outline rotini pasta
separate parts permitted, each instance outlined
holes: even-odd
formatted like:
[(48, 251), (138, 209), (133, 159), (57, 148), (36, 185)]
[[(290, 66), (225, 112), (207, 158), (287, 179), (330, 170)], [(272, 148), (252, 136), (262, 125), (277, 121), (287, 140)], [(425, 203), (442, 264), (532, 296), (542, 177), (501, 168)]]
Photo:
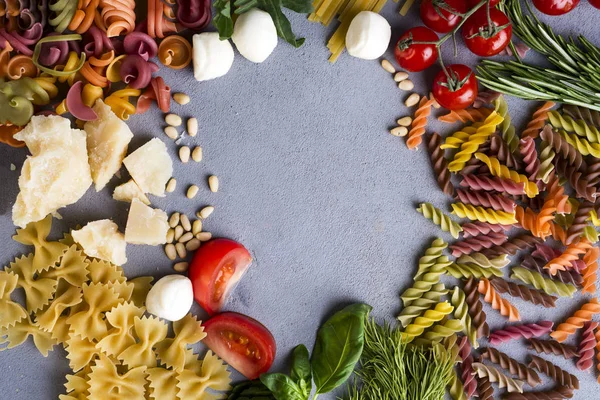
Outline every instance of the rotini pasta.
[(535, 180), (537, 176), (540, 169), (540, 163), (535, 145), (534, 139), (530, 137), (526, 137), (520, 140), (520, 152), (525, 166), (524, 168), (527, 173), (530, 180)]
[(484, 295), (484, 299), (487, 303), (491, 304), (492, 308), (499, 311), (501, 315), (508, 317), (510, 321), (520, 321), (520, 315), (518, 309), (500, 296), (486, 278), (481, 278), (478, 285), (478, 289), (481, 294)]
[(431, 346), (436, 343), (438, 343), (447, 338), (463, 330), (463, 326), (460, 320), (453, 319), (449, 319), (442, 323), (442, 322), (435, 324), (426, 332), (422, 336), (415, 339), (414, 343), (418, 346)]
[(426, 329), (432, 326), (443, 319), (453, 311), (454, 307), (447, 302), (440, 302), (432, 309), (426, 311), (423, 315), (418, 317), (404, 329), (401, 335), (402, 339), (407, 342), (410, 342), (424, 333)]
[(451, 205), (453, 210), (452, 213), (461, 218), (467, 218), (474, 221), (486, 222), (493, 224), (500, 224), (507, 225), (516, 223), (515, 214), (502, 211), (497, 211), (492, 209), (474, 206), (458, 202)]
[(534, 387), (542, 383), (542, 382), (538, 374), (532, 369), (510, 357), (506, 354), (494, 348), (486, 348), (481, 351), (481, 357), (488, 360), (506, 370), (512, 375), (516, 375), (520, 379), (526, 382), (529, 386)]
[(490, 143), (489, 156), (496, 156), (496, 158), (510, 168), (519, 169), (520, 163), (511, 151), (507, 144), (505, 143), (503, 138), (497, 134), (493, 134), (490, 139)]
[(462, 229), (458, 223), (452, 220), (439, 209), (435, 207), (430, 203), (421, 203), (417, 210), (420, 213), (426, 218), (431, 220), (437, 225), (444, 231), (448, 232), (456, 239), (458, 238)]
[(468, 312), (468, 306), (466, 302), (466, 296), (464, 292), (459, 287), (455, 287), (452, 293), (451, 299), (451, 303), (454, 308), (454, 317), (459, 320), (460, 320), (463, 326), (463, 331), (467, 338), (474, 348), (478, 348), (477, 335), (476, 329), (472, 325), (471, 317)]
[(519, 297), (526, 301), (536, 305), (541, 305), (547, 308), (551, 308), (555, 307), (555, 302), (557, 298), (555, 296), (551, 296), (547, 294), (534, 289), (531, 289), (526, 286), (506, 281), (500, 277), (496, 277), (490, 281), (493, 287), (500, 293), (507, 293), (514, 297)]
[(579, 380), (573, 375), (563, 370), (557, 366), (540, 357), (531, 354), (531, 361), (528, 365), (530, 368), (534, 368), (550, 377), (554, 381), (560, 385), (574, 389), (579, 389)]
[(588, 220), (590, 212), (594, 210), (594, 205), (585, 201), (580, 204), (575, 213), (566, 233), (567, 234), (565, 244), (569, 245), (579, 240), (582, 236), (585, 228), (588, 224)]
[(511, 152), (515, 152), (518, 147), (519, 141), (519, 137), (517, 136), (515, 128), (512, 124), (510, 116), (508, 110), (508, 105), (504, 97), (505, 96), (500, 95), (494, 102), (496, 112), (504, 118), (500, 126), (501, 137), (508, 146)]
[(548, 115), (550, 123), (555, 129), (562, 129), (567, 132), (572, 132), (592, 143), (600, 143), (600, 132), (594, 125), (589, 125), (583, 120), (575, 121), (570, 115), (563, 115), (556, 111), (550, 111)]
[(477, 129), (483, 124), (478, 122), (468, 126), (464, 126), (461, 130), (455, 132), (451, 135), (446, 137), (444, 143), (439, 147), (444, 150), (449, 149), (458, 149), (468, 140), (470, 136), (477, 132)]
[(540, 164), (538, 172), (536, 179), (538, 179), (545, 183), (548, 183), (550, 175), (554, 170), (554, 165), (552, 161), (555, 158), (556, 154), (550, 145), (546, 141), (542, 141), (540, 146), (541, 149), (539, 154), (540, 160)]
[(593, 315), (600, 313), (600, 305), (596, 297), (589, 301), (589, 302), (582, 305), (583, 306), (564, 322), (559, 325), (550, 335), (552, 337), (557, 341), (562, 343), (570, 336), (583, 327), (585, 322), (591, 321)]
[(596, 143), (592, 143), (585, 139), (580, 137), (575, 134), (570, 134), (564, 131), (559, 131), (564, 140), (575, 148), (584, 156), (590, 155), (596, 158), (600, 158), (600, 144)]
[(477, 387), (478, 394), (480, 400), (493, 400), (494, 396), (494, 389), (488, 377), (479, 377)]
[(583, 260), (587, 266), (583, 272), (583, 284), (582, 293), (590, 293), (594, 294), (596, 291), (596, 287), (595, 283), (597, 279), (598, 261), (600, 254), (600, 249), (594, 246), (593, 246), (588, 249), (583, 257)]
[(432, 288), (421, 297), (414, 300), (407, 306), (405, 306), (397, 317), (398, 320), (401, 324), (404, 327), (408, 326), (415, 318), (421, 315), (426, 311), (433, 307), (440, 302), (441, 297), (448, 292), (443, 283), (439, 283), (432, 286)]
[(584, 324), (584, 330), (581, 337), (578, 348), (579, 355), (579, 359), (577, 360), (576, 367), (580, 370), (584, 371), (589, 369), (593, 366), (594, 362), (595, 348), (597, 344), (596, 339), (594, 335), (594, 331), (598, 326), (598, 322), (591, 321)]
[(433, 170), (439, 187), (446, 195), (453, 196), (455, 190), (450, 178), (450, 173), (447, 168), (448, 164), (441, 147), (442, 139), (440, 135), (434, 132), (427, 137), (427, 147), (429, 152)]
[(533, 286), (537, 289), (541, 290), (550, 295), (556, 295), (562, 297), (572, 297), (577, 290), (577, 288), (572, 285), (554, 281), (546, 278), (537, 272), (531, 271), (522, 267), (513, 267), (512, 270), (511, 278)]
[(555, 168), (558, 174), (566, 179), (573, 188), (575, 189), (577, 196), (591, 202), (594, 202), (598, 194), (597, 189), (588, 182), (587, 179), (583, 178), (583, 174), (576, 168), (573, 165), (569, 164), (567, 160), (560, 158), (555, 163)]
[(499, 388), (506, 388), (508, 392), (516, 392), (523, 393), (523, 381), (511, 378), (505, 375), (495, 368), (490, 366), (487, 366), (481, 363), (477, 362), (473, 363), (473, 367), (477, 375), (481, 378), (488, 378), (490, 382), (498, 384)]
[(446, 269), (451, 263), (446, 256), (441, 256), (436, 261), (430, 268), (430, 269), (416, 280), (411, 288), (407, 289), (401, 296), (404, 306), (408, 306), (417, 299), (423, 297), (424, 293), (428, 292), (435, 285), (439, 283), (441, 275), (446, 271)]
[(556, 153), (560, 157), (567, 160), (571, 166), (578, 170), (580, 169), (584, 170), (587, 169), (587, 165), (583, 159), (583, 156), (571, 145), (564, 140), (559, 133), (554, 131), (550, 125), (546, 125), (543, 129), (540, 135), (541, 139), (549, 145)]
[(429, 269), (435, 265), (439, 257), (441, 257), (444, 249), (448, 246), (446, 242), (440, 238), (436, 238), (432, 243), (427, 249), (422, 257), (420, 257), (419, 262), (418, 271), (414, 276), (414, 280), (417, 280), (420, 276), (429, 271)]
[[(596, 341), (596, 361), (597, 359), (596, 368), (599, 372), (600, 370), (600, 329), (597, 328), (594, 334)], [(599, 376), (597, 380), (599, 384), (600, 382), (600, 378)]]
[(427, 96), (423, 96), (420, 101), (417, 109), (415, 112), (410, 129), (407, 136), (407, 147), (410, 149), (416, 149), (422, 142), (422, 137), (425, 133), (426, 130), (427, 120), (431, 112), (431, 107), (433, 104), (433, 100), (430, 100)]
[(477, 128), (476, 132), (471, 135), (461, 146), (460, 151), (456, 153), (453, 160), (449, 163), (448, 168), (451, 172), (456, 172), (460, 171), (477, 151), (480, 145), (487, 141), (491, 134), (495, 132), (496, 127), (503, 121), (503, 118), (495, 112), (492, 112), (485, 120), (483, 124)]
[(567, 249), (563, 252), (561, 256), (555, 258), (547, 263), (544, 268), (548, 269), (551, 275), (556, 275), (556, 272), (560, 270), (564, 271), (564, 270), (573, 268), (573, 261), (578, 260), (580, 255), (584, 254), (592, 245), (590, 242), (585, 239), (579, 240), (579, 242), (568, 245)]
[(490, 224), (477, 221), (478, 222), (472, 222), (466, 223), (462, 225), (463, 231), (463, 237), (467, 238), (470, 237), (474, 237), (488, 234), (492, 232), (505, 232), (510, 230), (514, 227), (512, 225)]
[(460, 186), (467, 187), (474, 190), (496, 191), (502, 193), (506, 193), (512, 195), (520, 195), (525, 194), (525, 185), (521, 182), (515, 182), (511, 180), (497, 177), (493, 177), (474, 175), (464, 175), (463, 180), (460, 182)]
[(481, 252), (490, 257), (496, 257), (503, 254), (512, 255), (516, 254), (519, 251), (527, 249), (532, 247), (542, 242), (540, 238), (537, 238), (527, 234), (524, 234), (519, 236), (511, 238), (508, 241), (501, 245), (492, 247)]
[(555, 102), (547, 101), (535, 111), (531, 119), (524, 130), (521, 135), (522, 138), (530, 138), (534, 139), (538, 137), (540, 132), (544, 126), (549, 117), (549, 112), (551, 108), (555, 106)]
[(555, 399), (559, 400), (573, 398), (573, 389), (567, 387), (559, 386), (556, 388), (544, 391), (529, 392), (517, 393), (510, 393), (502, 397), (505, 400), (551, 400)]
[(465, 392), (467, 398), (471, 398), (477, 390), (477, 382), (474, 377), (473, 372), (472, 365), (474, 361), (473, 357), (471, 354), (471, 346), (466, 336), (463, 336), (459, 341), (459, 357), (461, 361), (461, 378)]
[[(533, 257), (530, 255), (525, 255), (521, 266), (545, 276), (551, 278), (559, 280), (560, 282), (577, 286), (581, 286), (583, 279), (581, 275), (575, 270), (563, 271), (557, 271), (557, 275), (551, 276), (549, 270), (544, 268), (544, 267), (547, 262), (545, 258)], [(559, 255), (561, 254), (559, 251)]]
[(486, 321), (486, 315), (483, 309), (481, 301), (480, 301), (477, 287), (477, 283), (474, 278), (470, 277), (466, 282), (463, 289), (466, 295), (466, 301), (468, 305), (468, 311), (472, 320), (472, 324), (476, 329), (478, 338), (489, 336), (490, 332), (489, 327)]
[(571, 117), (576, 120), (583, 120), (587, 124), (592, 126), (599, 127), (600, 125), (600, 114), (598, 111), (574, 105), (564, 104), (562, 107), (563, 114)]
[(456, 199), (462, 203), (469, 204), (476, 206), (488, 207), (497, 210), (511, 213), (515, 211), (516, 203), (511, 199), (501, 194), (495, 194), (484, 191), (468, 191), (461, 189), (457, 189), (457, 194)]
[(557, 342), (553, 340), (543, 340), (534, 338), (528, 339), (528, 348), (534, 350), (540, 354), (552, 354), (556, 355), (561, 356), (566, 359), (570, 359), (579, 356), (579, 354), (576, 347), (571, 345), (566, 345), (566, 344)]
[(472, 122), (470, 123), (480, 122), (484, 120), (488, 117), (492, 110), (488, 108), (481, 108), (477, 109), (473, 108), (468, 108), (463, 110), (452, 110), (447, 114), (438, 117), (438, 120), (445, 123), (453, 123), (460, 122), (465, 123)]
[(533, 182), (529, 181), (527, 177), (501, 164), (497, 158), (489, 157), (482, 153), (475, 153), (475, 157), (485, 163), (493, 176), (512, 180), (518, 183), (523, 183), (525, 187), (525, 194), (530, 198), (536, 197), (539, 192), (537, 185)]

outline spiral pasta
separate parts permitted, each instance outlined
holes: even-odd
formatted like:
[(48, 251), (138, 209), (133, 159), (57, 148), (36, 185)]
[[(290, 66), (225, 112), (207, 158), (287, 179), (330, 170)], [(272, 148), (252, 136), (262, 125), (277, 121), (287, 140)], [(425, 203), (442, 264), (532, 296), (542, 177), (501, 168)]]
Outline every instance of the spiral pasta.
[(556, 295), (562, 297), (572, 297), (577, 290), (575, 286), (568, 284), (553, 281), (534, 271), (531, 271), (522, 267), (513, 267), (512, 270), (511, 279), (515, 279), (527, 284), (534, 286), (536, 289), (541, 290), (550, 295)]
[(438, 260), (442, 255), (443, 250), (448, 246), (446, 242), (440, 238), (436, 238), (432, 243), (427, 249), (422, 257), (420, 257), (418, 265), (418, 271), (414, 276), (414, 280), (416, 280), (425, 273), (429, 271), (429, 269), (435, 265)]
[(495, 156), (509, 168), (519, 169), (520, 163), (514, 155), (502, 137), (497, 134), (493, 134), (490, 139), (490, 150), (489, 152), (490, 156)]
[(467, 187), (476, 190), (495, 191), (512, 195), (518, 195), (525, 194), (525, 185), (521, 182), (515, 182), (511, 180), (497, 177), (491, 177), (475, 175), (465, 175), (460, 183), (460, 186)]
[(512, 180), (518, 183), (523, 183), (525, 186), (525, 192), (528, 197), (533, 198), (540, 192), (537, 186), (534, 182), (529, 181), (527, 177), (501, 164), (497, 158), (488, 156), (482, 153), (475, 153), (475, 157), (485, 163), (493, 176)]
[(547, 263), (544, 267), (549, 270), (551, 275), (555, 275), (558, 270), (563, 270), (569, 269), (574, 267), (572, 261), (579, 259), (579, 256), (585, 253), (592, 245), (587, 239), (583, 239), (578, 242), (569, 244), (566, 250), (562, 254), (561, 256), (555, 258)]
[(468, 340), (472, 344), (474, 348), (478, 348), (477, 335), (476, 329), (473, 327), (471, 318), (468, 312), (468, 306), (466, 302), (466, 294), (459, 287), (455, 287), (452, 293), (451, 299), (451, 303), (454, 307), (454, 317), (458, 320), (460, 320), (463, 326), (463, 331), (466, 336)]
[(448, 163), (441, 148), (442, 139), (440, 135), (434, 132), (427, 137), (427, 146), (429, 153), (431, 162), (438, 185), (443, 192), (449, 196), (453, 196), (455, 190), (450, 178), (450, 173), (447, 168)]
[(94, 20), (99, 4), (99, 0), (78, 0), (78, 7), (73, 16), (68, 26), (69, 30), (77, 33), (82, 34), (88, 31), (94, 22)]
[(598, 196), (597, 189), (587, 181), (587, 179), (583, 178), (583, 173), (568, 162), (568, 160), (562, 158), (555, 161), (555, 168), (558, 174), (566, 178), (571, 186), (575, 189), (577, 196), (594, 203), (597, 196)]
[(541, 145), (541, 150), (539, 155), (540, 159), (540, 163), (538, 172), (536, 178), (540, 180), (545, 183), (548, 183), (550, 175), (554, 170), (554, 165), (552, 161), (555, 158), (556, 154), (548, 142), (542, 140)]
[(478, 338), (489, 336), (490, 331), (486, 319), (486, 315), (479, 297), (476, 280), (471, 277), (466, 282), (463, 288), (466, 296), (466, 302), (468, 306), (468, 311), (472, 320), (472, 324), (476, 329)]
[(451, 212), (461, 218), (467, 218), (475, 221), (486, 222), (493, 224), (501, 224), (506, 225), (516, 223), (515, 214), (514, 213), (507, 213), (503, 211), (497, 211), (492, 209), (474, 206), (458, 202), (451, 204), (453, 211)]
[(426, 293), (435, 285), (439, 283), (441, 276), (446, 270), (447, 266), (451, 264), (451, 263), (445, 255), (437, 258), (435, 262), (426, 273), (419, 277), (409, 289), (402, 293), (401, 298), (405, 307), (409, 305), (414, 301), (422, 297)]
[(430, 346), (433, 344), (438, 343), (445, 339), (463, 330), (463, 326), (461, 322), (457, 320), (453, 319), (449, 319), (444, 322), (437, 323), (433, 325), (430, 329), (421, 336), (415, 339), (414, 344), (420, 346)]
[(519, 297), (524, 300), (536, 305), (541, 305), (547, 308), (551, 308), (555, 307), (555, 302), (557, 298), (555, 297), (539, 291), (535, 289), (531, 289), (526, 286), (507, 281), (500, 277), (496, 277), (490, 281), (492, 285), (498, 293), (507, 293), (514, 297)]
[(559, 133), (554, 131), (550, 125), (545, 125), (540, 135), (541, 139), (549, 145), (556, 153), (560, 157), (567, 160), (572, 167), (578, 170), (584, 170), (588, 167), (583, 159), (582, 154), (578, 151), (562, 137)]
[(473, 367), (477, 375), (481, 378), (485, 377), (489, 379), (489, 381), (493, 383), (497, 383), (499, 388), (506, 388), (508, 392), (517, 392), (522, 393), (524, 389), (522, 389), (524, 382), (520, 380), (514, 379), (507, 376), (502, 373), (497, 369), (493, 367), (484, 365), (484, 364), (477, 362), (473, 363)]
[(596, 127), (600, 127), (600, 112), (586, 108), (574, 105), (564, 104), (562, 107), (563, 114), (571, 117), (576, 120), (583, 120), (587, 124)]
[(433, 307), (440, 302), (441, 297), (448, 292), (443, 283), (439, 283), (432, 286), (430, 290), (422, 295), (423, 296), (414, 300), (407, 306), (405, 306), (397, 317), (397, 319), (404, 328), (415, 318), (423, 314), (424, 312)]
[(411, 127), (408, 133), (407, 144), (408, 149), (416, 149), (418, 145), (422, 144), (422, 137), (425, 133), (425, 128), (427, 124), (427, 119), (431, 112), (431, 107), (434, 101), (429, 99), (427, 96), (423, 96), (420, 101), (417, 109), (415, 112), (414, 117), (412, 121)]
[(179, 31), (176, 25), (173, 21), (173, 12), (169, 5), (159, 0), (148, 0), (147, 31), (150, 36), (154, 38), (164, 38), (167, 34)]
[(490, 136), (494, 132), (496, 128), (503, 120), (503, 118), (495, 112), (492, 112), (485, 120), (483, 124), (476, 129), (476, 132), (469, 136), (469, 138), (460, 146), (460, 151), (456, 153), (453, 160), (449, 163), (448, 168), (451, 172), (457, 172), (461, 170), (477, 151), (480, 145), (487, 141)]
[(552, 354), (556, 355), (561, 356), (566, 359), (570, 359), (579, 356), (579, 354), (576, 347), (571, 345), (566, 345), (566, 344), (557, 342), (553, 340), (545, 340), (533, 338), (528, 339), (528, 348), (534, 350), (540, 354)]
[(467, 238), (476, 236), (489, 234), (491, 232), (504, 232), (508, 231), (513, 228), (513, 225), (490, 224), (490, 223), (475, 221), (477, 222), (472, 222), (466, 223), (462, 225), (463, 231), (463, 237)]
[(507, 326), (503, 329), (497, 330), (491, 333), (489, 340), (491, 344), (495, 345), (522, 338), (529, 339), (533, 337), (539, 337), (548, 333), (552, 330), (553, 324), (551, 321), (541, 321), (537, 323), (533, 323)]
[(123, 120), (127, 120), (131, 114), (135, 114), (136, 108), (129, 100), (130, 97), (137, 97), (141, 94), (140, 90), (136, 89), (128, 88), (116, 91), (106, 97), (104, 101), (119, 118)]
[(446, 137), (445, 142), (439, 147), (444, 150), (449, 149), (458, 149), (464, 143), (468, 140), (471, 135), (473, 135), (482, 124), (480, 121), (469, 126), (465, 126), (460, 130), (455, 132), (451, 135)]
[(477, 383), (473, 374), (473, 370), (472, 365), (474, 361), (473, 357), (471, 353), (471, 345), (467, 337), (463, 335), (460, 339), (458, 344), (459, 350), (458, 354), (461, 361), (460, 372), (461, 370), (461, 378), (465, 392), (466, 398), (471, 398), (475, 393), (477, 389)]
[(597, 247), (593, 246), (588, 249), (583, 258), (584, 263), (585, 261), (586, 267), (583, 273), (583, 284), (582, 293), (596, 293), (596, 287), (595, 283), (597, 279), (598, 262), (598, 258), (600, 255), (600, 251)]
[(449, 232), (455, 239), (458, 238), (462, 229), (458, 223), (452, 220), (445, 214), (439, 209), (435, 207), (430, 203), (421, 203), (417, 210), (420, 213), (426, 218), (431, 220), (437, 225), (444, 231)]
[(506, 354), (494, 348), (483, 348), (480, 354), (482, 358), (486, 359), (495, 364), (508, 371), (511, 375), (515, 375), (522, 380), (524, 380), (529, 386), (534, 387), (542, 383), (542, 382), (538, 374), (532, 369), (512, 358)]
[(491, 257), (496, 257), (503, 254), (512, 255), (516, 254), (518, 251), (527, 249), (532, 247), (542, 242), (541, 239), (528, 234), (524, 234), (519, 236), (510, 238), (510, 239), (501, 245), (495, 246), (489, 249), (482, 251), (486, 256)]
[(582, 334), (581, 339), (578, 346), (579, 358), (576, 363), (576, 367), (580, 370), (584, 371), (589, 369), (593, 366), (594, 362), (595, 348), (597, 344), (596, 339), (594, 335), (594, 331), (598, 326), (598, 322), (590, 321), (584, 325), (584, 330)]
[(479, 377), (477, 387), (478, 394), (480, 400), (494, 400), (494, 389), (491, 383), (489, 378), (485, 377)]
[(417, 337), (421, 336), (427, 328), (431, 327), (434, 323), (440, 321), (452, 312), (454, 308), (447, 302), (442, 302), (437, 304), (434, 308), (426, 311), (423, 315), (416, 318), (413, 322), (409, 324), (401, 334), (403, 341), (410, 342), (414, 340)]
[(501, 194), (495, 194), (484, 191), (467, 191), (462, 189), (458, 189), (456, 199), (462, 203), (469, 204), (476, 206), (488, 207), (493, 209), (510, 213), (515, 212), (516, 203), (511, 199)]
[(542, 391), (531, 392), (515, 393), (510, 393), (502, 397), (505, 400), (556, 400), (569, 399), (573, 397), (573, 389), (567, 387), (559, 386), (550, 390)]
[(569, 245), (579, 240), (582, 236), (584, 232), (585, 227), (587, 227), (590, 214), (594, 209), (594, 205), (588, 202), (582, 202), (577, 209), (574, 214), (573, 219), (570, 225), (567, 230), (566, 235), (567, 233), (565, 244)]
[[(596, 358), (597, 362), (596, 364), (596, 368), (599, 372), (600, 370), (600, 329), (597, 328), (594, 335), (596, 340), (596, 353), (597, 351)], [(600, 382), (600, 378), (599, 376), (597, 380), (599, 384)]]
[(564, 140), (575, 148), (584, 156), (590, 155), (596, 158), (600, 158), (600, 143), (593, 143), (587, 140), (588, 139), (581, 138), (575, 134), (570, 134), (564, 131), (560, 131), (560, 134)]
[(484, 299), (487, 303), (491, 304), (492, 308), (499, 311), (501, 315), (508, 317), (510, 321), (520, 321), (520, 315), (518, 309), (507, 300), (502, 298), (496, 291), (490, 283), (488, 279), (484, 278), (481, 278), (478, 285), (478, 289), (480, 293), (484, 295)]
[(100, 0), (100, 19), (102, 23), (98, 25), (106, 32), (108, 38), (118, 36), (125, 35), (134, 31), (136, 18), (135, 11), (135, 0)]
[(459, 122), (465, 123), (472, 122), (470, 123), (480, 122), (487, 118), (492, 111), (491, 109), (487, 108), (481, 108), (477, 109), (473, 108), (469, 108), (461, 110), (452, 110), (447, 114), (438, 117), (438, 120), (445, 123), (450, 123), (448, 124)]
[(465, 255), (480, 251), (484, 249), (490, 248), (496, 245), (500, 245), (506, 242), (509, 238), (503, 233), (499, 233), (493, 232), (486, 235), (471, 237), (458, 242), (453, 243), (450, 247), (453, 256), (458, 257), (462, 255)]
[(600, 313), (600, 305), (596, 297), (589, 301), (589, 302), (582, 305), (583, 306), (564, 322), (563, 322), (549, 335), (559, 342), (563, 342), (570, 336), (583, 327), (585, 322), (591, 321), (593, 315)]
[(583, 281), (583, 277), (575, 270), (561, 271), (557, 271), (557, 275), (551, 276), (549, 270), (544, 268), (547, 261), (538, 257), (531, 257), (531, 255), (525, 255), (521, 266), (538, 273), (549, 278), (558, 279), (560, 282), (577, 286), (581, 285)]
[(588, 125), (584, 120), (575, 121), (570, 115), (563, 115), (556, 111), (550, 111), (548, 115), (550, 123), (555, 129), (562, 129), (567, 132), (571, 132), (592, 143), (600, 143), (600, 132), (594, 125)]
[(61, 33), (66, 30), (68, 26), (72, 20), (75, 13), (78, 5), (78, 1), (74, 0), (51, 0), (48, 5), (48, 10), (55, 16), (48, 19), (48, 23), (53, 27), (56, 32)]
[(543, 373), (549, 377), (559, 385), (574, 389), (579, 389), (579, 381), (577, 377), (563, 370), (557, 366), (542, 358), (531, 354), (531, 361), (527, 366), (534, 368)]
[(537, 138), (540, 131), (544, 126), (549, 117), (549, 110), (555, 106), (555, 102), (547, 101), (535, 111), (531, 119), (524, 130), (521, 135), (522, 138), (526, 138), (529, 137), (533, 139)]
[(178, 35), (171, 35), (163, 39), (158, 48), (158, 57), (160, 62), (167, 67), (174, 69), (182, 69), (189, 65), (192, 59), (192, 48), (189, 42), (184, 38)]
[(500, 129), (502, 138), (509, 148), (511, 152), (515, 152), (518, 147), (519, 139), (515, 131), (515, 127), (512, 124), (510, 116), (508, 110), (508, 105), (503, 95), (500, 95), (494, 102), (495, 109), (497, 113), (503, 117), (503, 121), (500, 125)]
[(520, 140), (520, 151), (523, 161), (525, 165), (525, 170), (527, 173), (530, 180), (535, 180), (540, 168), (540, 163), (535, 145), (534, 139), (530, 137), (526, 137)]

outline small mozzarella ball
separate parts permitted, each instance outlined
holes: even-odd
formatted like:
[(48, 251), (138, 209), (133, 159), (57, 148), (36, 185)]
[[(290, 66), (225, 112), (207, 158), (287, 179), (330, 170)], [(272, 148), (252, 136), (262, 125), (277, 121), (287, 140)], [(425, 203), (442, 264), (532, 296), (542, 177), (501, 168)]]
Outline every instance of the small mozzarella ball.
[(390, 25), (385, 18), (376, 13), (369, 11), (361, 11), (351, 22), (346, 37), (346, 47), (350, 55), (358, 58), (370, 60), (376, 59), (382, 56), (387, 49), (391, 38), (391, 29)]
[(278, 40), (276, 27), (271, 17), (267, 12), (254, 8), (238, 17), (235, 23), (232, 39), (241, 55), (250, 61), (257, 63), (265, 61), (275, 48)]
[(150, 290), (146, 299), (146, 307), (148, 312), (160, 318), (170, 321), (177, 321), (183, 318), (189, 311), (193, 303), (193, 293), (192, 282), (187, 277), (175, 274), (166, 276), (157, 281), (155, 285)]
[(220, 40), (217, 32), (207, 32), (193, 35), (193, 58), (194, 76), (197, 81), (204, 81), (217, 78), (226, 74), (230, 69), (233, 63), (234, 57), (234, 52), (232, 47), (228, 40)]

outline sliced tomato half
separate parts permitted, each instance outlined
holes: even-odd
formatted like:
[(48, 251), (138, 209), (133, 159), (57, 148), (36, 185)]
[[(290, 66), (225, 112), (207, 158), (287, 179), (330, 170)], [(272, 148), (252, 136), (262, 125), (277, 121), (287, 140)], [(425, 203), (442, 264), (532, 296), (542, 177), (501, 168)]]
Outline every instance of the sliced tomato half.
[(246, 248), (241, 244), (233, 240), (218, 238), (205, 243), (196, 251), (187, 274), (192, 282), (195, 299), (210, 316), (218, 313), (226, 302), (231, 292), (252, 262), (252, 257)]
[(257, 379), (261, 374), (265, 373), (270, 369), (276, 354), (276, 345), (273, 335), (264, 325), (252, 318), (235, 312), (227, 312), (215, 316), (208, 320), (204, 326), (207, 335), (203, 342), (216, 354), (249, 380)]

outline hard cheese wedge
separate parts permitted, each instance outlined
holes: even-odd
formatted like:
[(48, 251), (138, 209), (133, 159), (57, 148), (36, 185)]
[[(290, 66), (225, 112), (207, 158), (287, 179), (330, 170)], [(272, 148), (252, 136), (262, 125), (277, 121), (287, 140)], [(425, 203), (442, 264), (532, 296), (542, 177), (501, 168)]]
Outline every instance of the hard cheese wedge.
[(172, 161), (168, 153), (165, 145), (160, 139), (154, 138), (136, 150), (124, 159), (123, 162), (132, 177), (144, 193), (149, 193), (158, 196), (164, 196), (166, 183), (172, 175), (173, 171)]
[(91, 222), (82, 228), (71, 232), (73, 239), (82, 246), (84, 253), (89, 256), (105, 260), (117, 265), (121, 265), (127, 263), (126, 252), (126, 242), (122, 233), (118, 231), (118, 226), (112, 221), (106, 219)]
[(128, 243), (137, 244), (158, 245), (166, 243), (166, 238), (169, 227), (167, 215), (165, 212), (159, 209), (154, 209), (145, 205), (137, 199), (133, 199), (129, 213), (125, 233), (125, 241)]
[(136, 181), (130, 180), (123, 184), (116, 187), (113, 193), (113, 199), (118, 200), (116, 201), (132, 202), (133, 199), (137, 199), (146, 205), (150, 205), (150, 202), (148, 198), (135, 182)]
[(97, 120), (85, 122), (84, 129), (87, 135), (87, 145), (89, 162), (96, 191), (100, 191), (120, 168), (123, 160), (126, 154), (128, 145), (131, 140), (133, 135), (127, 124), (120, 119), (114, 114), (109, 106), (105, 104), (102, 100), (98, 100), (95, 104), (93, 108), (98, 116)]
[(92, 183), (91, 173), (86, 148), (86, 135), (84, 131), (77, 129), (71, 129), (71, 123), (68, 119), (58, 116), (34, 116), (26, 127), (15, 135), (16, 139), (25, 142), (32, 155), (24, 162), (19, 179), (20, 192), (13, 206), (13, 221), (16, 226), (24, 227), (30, 222), (38, 221), (61, 208), (78, 201), (84, 194)]

